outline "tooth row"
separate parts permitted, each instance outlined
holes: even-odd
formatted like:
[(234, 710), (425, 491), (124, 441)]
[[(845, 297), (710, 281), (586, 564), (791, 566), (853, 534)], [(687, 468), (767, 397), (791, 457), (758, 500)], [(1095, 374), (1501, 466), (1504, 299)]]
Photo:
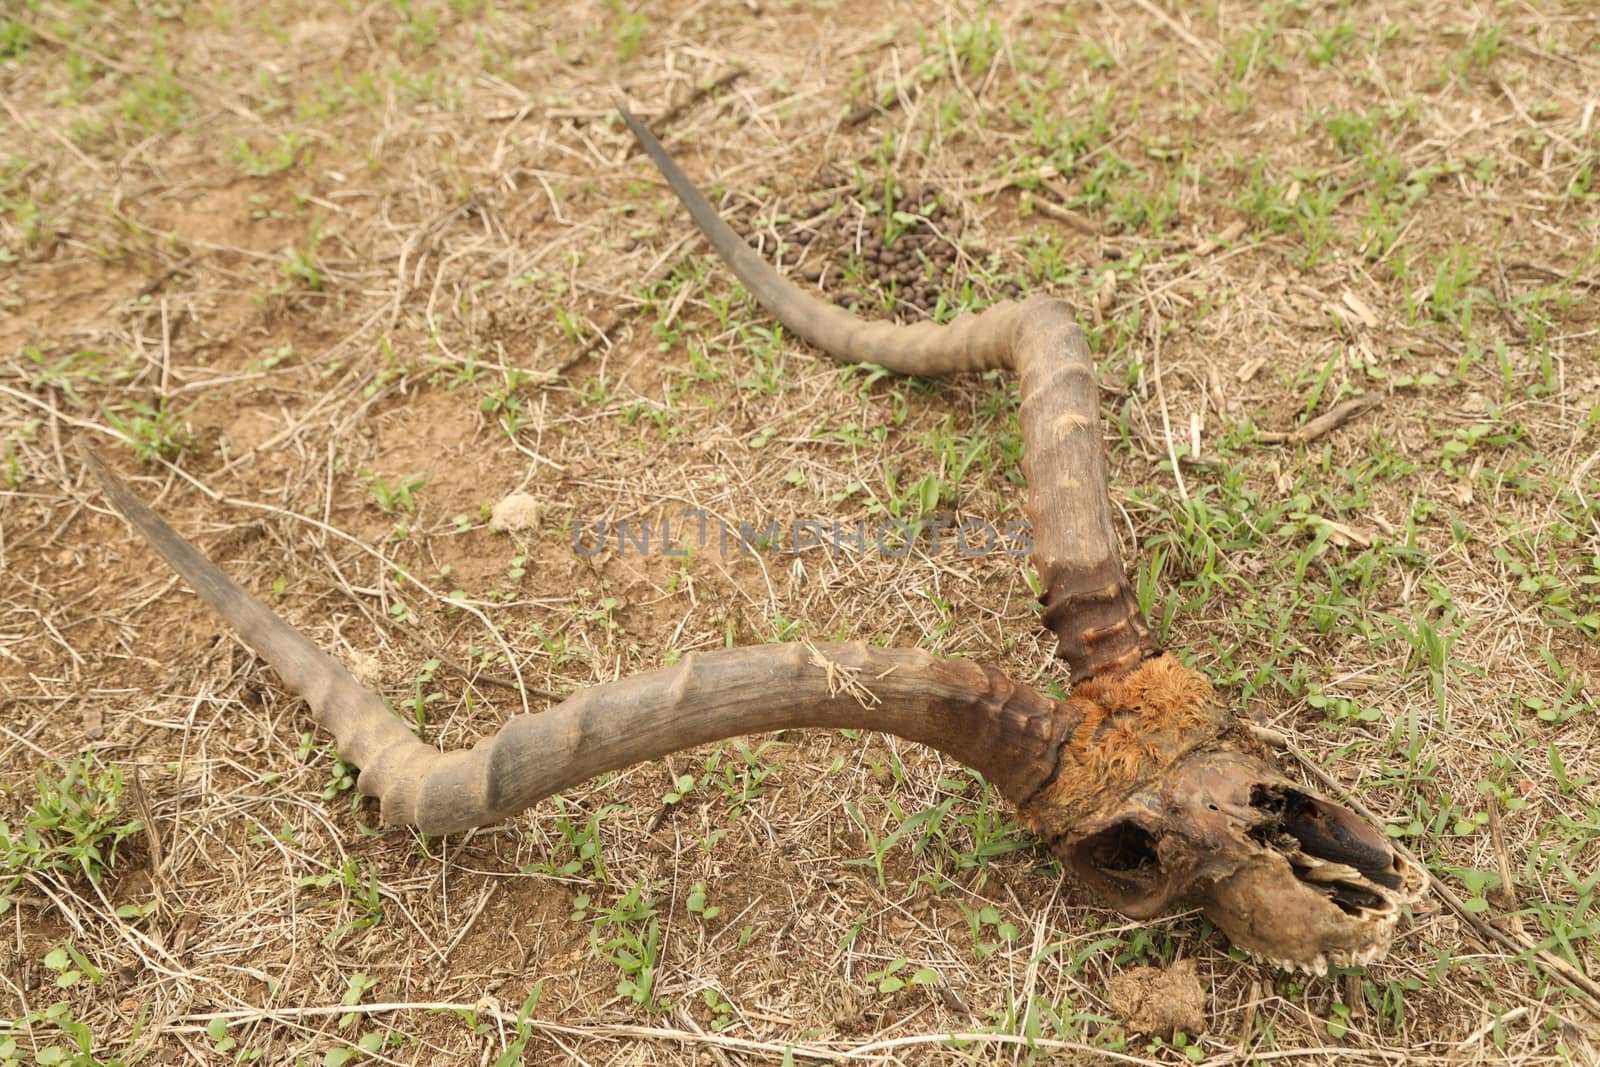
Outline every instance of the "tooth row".
[[(1363, 948), (1329, 953), (1320, 953), (1310, 961), (1280, 959), (1256, 952), (1249, 952), (1258, 961), (1269, 964), (1290, 973), (1300, 972), (1317, 977), (1327, 977), (1331, 959), (1333, 965), (1343, 967), (1369, 965), (1384, 957), (1389, 939), (1387, 936), (1380, 936), (1375, 942)], [(1394, 924), (1392, 920), (1381, 924), (1380, 935), (1385, 935)]]

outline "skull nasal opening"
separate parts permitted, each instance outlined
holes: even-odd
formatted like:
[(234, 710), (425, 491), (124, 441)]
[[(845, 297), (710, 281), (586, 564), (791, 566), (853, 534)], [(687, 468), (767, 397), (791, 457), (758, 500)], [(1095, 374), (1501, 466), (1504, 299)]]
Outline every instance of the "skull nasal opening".
[[(1397, 855), (1364, 823), (1342, 807), (1289, 787), (1256, 785), (1250, 790), (1250, 806), (1270, 817), (1251, 831), (1251, 836), (1260, 843), (1280, 851), (1296, 850), (1309, 857), (1354, 868), (1368, 881), (1392, 890), (1401, 886)], [(1347, 884), (1343, 887), (1353, 899), (1347, 903), (1357, 907), (1374, 907), (1382, 898)]]

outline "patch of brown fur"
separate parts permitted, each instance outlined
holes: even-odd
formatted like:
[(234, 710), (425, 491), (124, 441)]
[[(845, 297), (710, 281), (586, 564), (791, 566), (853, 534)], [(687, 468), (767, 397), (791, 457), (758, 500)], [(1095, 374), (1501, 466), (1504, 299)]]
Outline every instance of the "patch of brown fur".
[(1132, 670), (1087, 680), (1076, 688), (1074, 695), (1097, 704), (1112, 714), (1135, 713), (1142, 717), (1164, 722), (1174, 717), (1190, 718), (1215, 703), (1214, 689), (1209, 679), (1199, 672), (1186, 666), (1169, 652), (1145, 660)]
[(1221, 731), (1224, 715), (1215, 703), (1211, 681), (1168, 653), (1144, 661), (1132, 670), (1088, 680), (1080, 684), (1058, 714), (1078, 716), (1076, 724), (1062, 724), (1070, 733), (1057, 778), (1030, 801), (1022, 815), (1036, 831), (1049, 836), (1059, 821), (1083, 819), (1110, 798), (1123, 799), (1136, 785), (1155, 778), (1181, 755)]

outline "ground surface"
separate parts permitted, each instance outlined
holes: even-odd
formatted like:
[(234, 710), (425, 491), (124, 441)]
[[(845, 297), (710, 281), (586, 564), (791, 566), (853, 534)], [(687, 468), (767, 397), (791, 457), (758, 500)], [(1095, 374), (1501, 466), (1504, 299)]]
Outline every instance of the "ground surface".
[[(17, 0), (0, 17), (0, 741), (10, 907), (0, 945), (0, 1014), (19, 1020), (0, 1061), (70, 1062), (739, 1063), (830, 1055), (844, 1062), (1594, 1062), (1600, 854), (1600, 314), (1600, 20), (1588, 3), (973, 4), (700, 2), (121, 4)], [(661, 523), (681, 546), (694, 508), (729, 523), (1022, 519), (1014, 385), (999, 375), (931, 383), (840, 370), (780, 334), (716, 264), (612, 114), (618, 98), (633, 105), (771, 258), (866, 315), (918, 320), (1026, 290), (1077, 300), (1101, 364), (1114, 496), (1137, 585), (1165, 639), (1381, 817), (1461, 906), (1430, 897), (1380, 966), (1322, 981), (1243, 962), (1195, 913), (1135, 924), (1099, 908), (1015, 832), (997, 798), (955, 763), (880, 735), (786, 734), (682, 754), (576, 788), (501, 827), (442, 841), (383, 831), (297, 700), (104, 507), (71, 446), (90, 441), (188, 536), (452, 748), (488, 733), (522, 706), (491, 674), (563, 692), (729, 643), (853, 637), (982, 658), (1045, 689), (1061, 681), (1018, 561), (952, 552), (790, 552), (661, 554)], [(1106, 1001), (1110, 977), (1191, 957), (1208, 994), (1205, 1032), (1167, 1041), (1125, 1032)], [(652, 551), (575, 552), (572, 533), (651, 522)], [(1383, 403), (1309, 443), (1281, 435), (1358, 394)], [(538, 502), (531, 530), (491, 531), (490, 507), (517, 490)], [(113, 836), (133, 823), (103, 878), (73, 829)], [(96, 761), (63, 787), (59, 768), (87, 750)]]

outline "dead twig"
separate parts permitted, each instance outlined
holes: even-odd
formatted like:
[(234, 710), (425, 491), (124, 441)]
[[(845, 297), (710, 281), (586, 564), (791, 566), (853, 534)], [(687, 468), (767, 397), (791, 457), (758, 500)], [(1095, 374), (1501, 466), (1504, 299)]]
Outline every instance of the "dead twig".
[(1215, 62), (1215, 56), (1209, 48), (1192, 33), (1149, 0), (1134, 0), (1135, 4), (1159, 21), (1191, 48), (1207, 63)]
[(1323, 436), (1382, 403), (1385, 394), (1371, 393), (1341, 402), (1328, 411), (1292, 431), (1263, 431), (1258, 434), (1258, 440), (1270, 444), (1298, 444), (1307, 443)]
[(143, 785), (138, 768), (133, 767), (129, 776), (127, 791), (144, 829), (144, 834), (149, 854), (148, 868), (152, 892), (158, 904), (162, 902), (162, 886), (164, 879), (164, 851), (160, 831)]
[[(1106, 1050), (1085, 1043), (1003, 1033), (959, 1032), (918, 1035), (870, 1042), (849, 1048), (758, 1041), (733, 1036), (661, 1027), (602, 1024), (583, 1027), (557, 1023), (504, 1011), (490, 1000), (475, 1002), (399, 1002), (239, 1010), (188, 1014), (176, 1019), (166, 1032), (201, 1032), (213, 1020), (232, 1022), (287, 1022), (347, 1015), (367, 1017), (406, 1012), (471, 1012), (548, 1035), (561, 1035), (589, 1039), (625, 1039), (679, 1043), (739, 1053), (825, 1061), (862, 1060), (881, 1063), (884, 1053), (910, 1048), (937, 1046), (957, 1041), (1064, 1051), (1092, 1052), (1098, 1061), (1151, 1066), (1159, 1061)], [(1381, 1059), (1406, 1060), (1404, 1054), (1362, 1050)], [(1296, 1056), (1333, 1050), (1294, 1050)], [(1282, 1058), (1269, 1053), (1255, 1059)]]
[(442, 664), (461, 676), (470, 684), (486, 684), (537, 697), (558, 702), (566, 698), (561, 694), (544, 688), (524, 685), (515, 679), (470, 667), (450, 657), (436, 654), (435, 656)]
[[(729, 87), (748, 74), (748, 69), (742, 66), (736, 66), (712, 81), (698, 86), (657, 116), (656, 123), (663, 128), (673, 125), (685, 114), (691, 110), (707, 97)], [(625, 159), (639, 150), (636, 144), (630, 144), (624, 153)]]

